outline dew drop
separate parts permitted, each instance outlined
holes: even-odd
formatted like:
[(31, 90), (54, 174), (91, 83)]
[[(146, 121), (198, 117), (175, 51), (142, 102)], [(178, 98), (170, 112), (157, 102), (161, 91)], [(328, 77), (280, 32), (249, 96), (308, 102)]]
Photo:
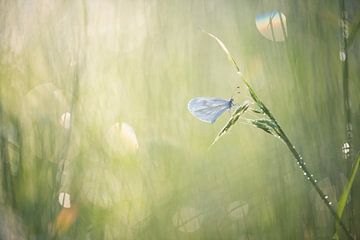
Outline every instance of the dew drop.
[(332, 202), (329, 202), (329, 205), (332, 205)]
[(342, 149), (343, 153), (348, 154), (350, 151), (350, 147), (349, 142), (348, 144), (347, 142), (343, 144)]
[(328, 199), (328, 197), (329, 196), (325, 195), (325, 199)]
[(307, 180), (310, 180), (309, 176), (308, 178), (307, 176)]
[(344, 62), (346, 59), (346, 53), (344, 51), (340, 51), (339, 54), (340, 61)]
[(317, 183), (317, 180), (315, 178), (314, 182)]
[(307, 174), (306, 172), (303, 173), (305, 177)]

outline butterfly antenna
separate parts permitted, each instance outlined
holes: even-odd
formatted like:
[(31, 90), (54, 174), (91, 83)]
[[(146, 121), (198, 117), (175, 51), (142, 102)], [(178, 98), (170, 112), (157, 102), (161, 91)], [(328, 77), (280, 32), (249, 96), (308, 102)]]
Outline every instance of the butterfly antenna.
[(236, 86), (232, 93), (231, 98), (232, 99), (233, 99), (235, 94), (240, 94), (241, 96), (240, 87), (241, 86)]

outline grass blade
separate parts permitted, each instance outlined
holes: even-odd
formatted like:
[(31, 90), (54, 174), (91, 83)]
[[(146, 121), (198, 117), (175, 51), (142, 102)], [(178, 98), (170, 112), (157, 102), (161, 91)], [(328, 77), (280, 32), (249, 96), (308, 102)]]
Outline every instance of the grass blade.
[(219, 45), (226, 54), (229, 60), (236, 69), (237, 72), (240, 72), (240, 69), (234, 58), (232, 56), (227, 48), (223, 42), (217, 37), (215, 35), (204, 30), (202, 30), (203, 32), (207, 34), (211, 37), (216, 40)]
[[(337, 210), (336, 212), (340, 219), (342, 217), (348, 198), (350, 194), (355, 177), (359, 168), (360, 162), (360, 154), (359, 154), (356, 160), (354, 166), (353, 164), (351, 175), (348, 181), (345, 186), (343, 191), (341, 195), (338, 203)], [(338, 235), (339, 229), (339, 225), (337, 222), (336, 226), (336, 230), (335, 234), (334, 239), (339, 239)]]
[[(324, 193), (319, 187), (315, 180), (310, 173), (302, 159), (299, 153), (295, 150), (294, 146), (280, 126), (275, 118), (270, 111), (260, 99), (256, 94), (250, 84), (243, 75), (240, 70), (236, 62), (228, 50), (225, 45), (219, 38), (214, 35), (203, 30), (206, 33), (211, 37), (217, 41), (220, 46), (227, 55), (228, 58), (235, 68), (241, 79), (246, 86), (251, 96), (261, 110), (269, 119), (272, 123), (262, 121), (256, 123), (252, 122), (253, 125), (265, 131), (266, 132), (276, 136), (271, 130), (271, 129), (281, 138), (302, 168), (301, 169), (309, 178), (310, 182), (324, 202), (327, 207), (337, 222), (337, 226), (341, 226), (349, 240), (350, 239), (354, 239), (351, 234), (334, 209)], [(227, 123), (219, 133), (210, 147), (234, 125), (239, 118), (241, 116), (234, 113)], [(351, 188), (352, 183), (349, 187)]]
[(256, 127), (260, 129), (261, 129), (267, 133), (271, 134), (276, 136), (277, 130), (276, 132), (277, 126), (271, 120), (267, 119), (260, 119), (256, 120), (252, 120), (251, 123)]
[(245, 102), (235, 110), (231, 117), (225, 125), (220, 131), (213, 142), (210, 146), (210, 147), (216, 143), (220, 138), (221, 137), (228, 132), (228, 131), (238, 120), (242, 114), (246, 112), (246, 111), (249, 107), (249, 103), (247, 101)]

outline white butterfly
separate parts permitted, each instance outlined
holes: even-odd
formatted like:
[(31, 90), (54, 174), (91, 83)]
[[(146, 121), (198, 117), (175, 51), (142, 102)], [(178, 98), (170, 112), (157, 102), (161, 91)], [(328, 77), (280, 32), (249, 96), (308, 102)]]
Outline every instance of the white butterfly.
[(233, 108), (233, 98), (226, 100), (218, 98), (210, 97), (198, 97), (191, 99), (188, 104), (188, 109), (192, 114), (194, 116), (200, 120), (206, 122), (210, 123), (214, 123), (221, 115), (223, 113), (227, 110), (231, 109), (232, 106)]

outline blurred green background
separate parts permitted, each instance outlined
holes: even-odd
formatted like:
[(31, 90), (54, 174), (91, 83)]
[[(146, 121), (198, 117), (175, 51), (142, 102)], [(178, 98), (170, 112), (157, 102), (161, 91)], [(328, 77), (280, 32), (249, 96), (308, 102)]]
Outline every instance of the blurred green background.
[[(1, 138), (0, 239), (257, 239), (330, 239), (334, 232), (334, 222), (325, 206), (305, 179), (287, 148), (277, 139), (247, 125), (239, 124), (209, 150), (209, 146), (230, 115), (226, 113), (213, 125), (199, 121), (187, 111), (187, 102), (195, 96), (235, 97), (235, 103), (241, 103), (249, 97), (243, 85), (239, 94), (234, 93), (240, 81), (217, 43), (199, 29), (205, 29), (221, 38), (239, 63), (241, 69), (262, 99), (272, 111), (318, 180), (321, 188), (335, 205), (348, 176), (342, 145), (346, 141), (343, 91), (342, 64), (340, 58), (339, 1), (231, 0), (226, 1), (210, 0), (185, 1), (133, 0), (46, 1), (0, 0), (0, 104)], [(356, 33), (348, 50), (350, 96), (353, 127), (353, 156), (359, 151), (360, 98), (359, 37)], [(257, 28), (256, 17), (273, 11), (281, 11), (286, 17), (287, 38), (274, 41), (265, 37)], [(352, 197), (354, 215), (350, 230), (360, 237), (360, 183), (357, 177)], [(359, 18), (360, 2), (346, 0), (350, 33), (355, 32)], [(349, 224), (349, 214), (345, 214), (345, 223)]]

